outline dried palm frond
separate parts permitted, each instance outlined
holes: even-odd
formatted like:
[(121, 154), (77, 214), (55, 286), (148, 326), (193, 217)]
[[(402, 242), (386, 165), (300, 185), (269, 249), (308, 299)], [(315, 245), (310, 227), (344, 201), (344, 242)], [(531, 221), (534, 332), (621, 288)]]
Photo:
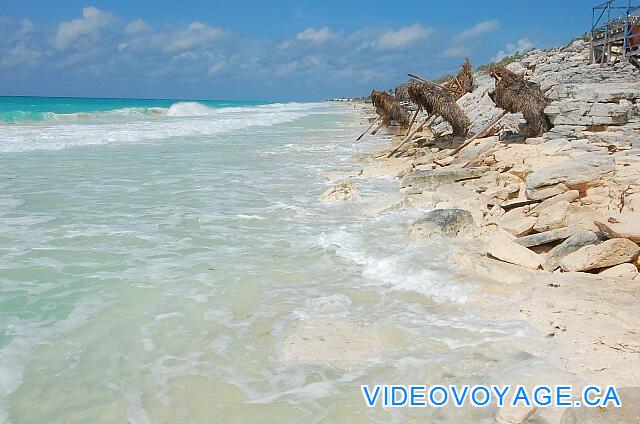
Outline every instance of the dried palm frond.
[(540, 136), (551, 129), (551, 125), (543, 111), (549, 103), (548, 99), (537, 84), (524, 80), (523, 78), (501, 66), (495, 65), (490, 70), (490, 74), (496, 81), (496, 87), (494, 91), (490, 96), (497, 107), (511, 113), (522, 113), (526, 122), (524, 129), (524, 133), (526, 137), (536, 137)]
[(383, 125), (389, 126), (392, 120), (402, 126), (406, 126), (409, 124), (410, 116), (409, 112), (392, 96), (388, 92), (372, 90), (371, 95), (372, 104), (375, 106), (376, 112), (383, 119)]
[(451, 92), (456, 100), (463, 96), (465, 94), (473, 90), (473, 70), (471, 62), (469, 58), (466, 58), (465, 62), (461, 66), (458, 74), (451, 79), (445, 84), (445, 88)]
[(452, 96), (448, 91), (437, 85), (426, 81), (410, 81), (408, 84), (408, 93), (411, 100), (429, 114), (437, 114), (450, 124), (453, 130), (453, 135), (463, 137), (467, 135), (470, 124), (470, 121), (454, 100)]

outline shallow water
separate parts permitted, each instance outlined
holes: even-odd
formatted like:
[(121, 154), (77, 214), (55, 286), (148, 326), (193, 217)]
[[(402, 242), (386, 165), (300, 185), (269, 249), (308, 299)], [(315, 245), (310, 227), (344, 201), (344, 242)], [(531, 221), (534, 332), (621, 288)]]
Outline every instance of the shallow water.
[[(510, 344), (528, 334), (522, 321), (491, 322), (475, 313), (468, 300), (481, 295), (477, 282), (463, 280), (450, 263), (448, 242), (408, 245), (407, 225), (422, 213), (409, 209), (376, 215), (364, 213), (370, 200), (397, 193), (397, 180), (386, 178), (355, 181), (364, 190), (361, 202), (322, 204), (316, 198), (331, 185), (320, 171), (353, 166), (352, 157), (384, 141), (352, 142), (364, 124), (349, 106), (325, 103), (276, 105), (217, 109), (211, 113), (62, 120), (0, 126), (0, 422), (33, 423), (344, 422), (492, 422), (492, 409), (366, 409), (359, 384), (471, 384), (496, 382), (506, 367), (532, 360)], [(376, 339), (375, 349), (356, 361), (293, 360), (282, 353), (287, 340), (305, 323), (346, 323)]]

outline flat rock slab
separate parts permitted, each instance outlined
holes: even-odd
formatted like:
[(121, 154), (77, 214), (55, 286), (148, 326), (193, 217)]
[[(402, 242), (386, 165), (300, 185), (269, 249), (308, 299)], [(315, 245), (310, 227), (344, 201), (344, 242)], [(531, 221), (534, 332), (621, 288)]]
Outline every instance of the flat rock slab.
[(627, 239), (621, 238), (615, 238), (596, 245), (590, 245), (583, 247), (561, 259), (560, 265), (564, 271), (586, 271), (594, 269), (609, 267), (637, 259), (640, 252), (640, 247), (635, 243)]
[(477, 178), (481, 177), (488, 168), (482, 167), (480, 168), (467, 168), (441, 169), (414, 171), (407, 174), (401, 179), (400, 184), (401, 188), (409, 188), (411, 193), (415, 193), (425, 191), (433, 191), (440, 186), (446, 184), (464, 180)]
[(542, 232), (555, 229), (558, 229), (566, 226), (569, 207), (569, 202), (565, 201), (560, 201), (555, 203), (551, 206), (543, 209), (540, 213), (537, 221), (533, 228), (535, 231)]
[(620, 222), (612, 223), (595, 221), (596, 226), (609, 238), (626, 238), (640, 244), (640, 213), (631, 213), (629, 214), (624, 214), (619, 218)]
[(520, 245), (509, 239), (500, 235), (494, 235), (491, 239), (488, 246), (487, 253), (493, 257), (509, 263), (532, 269), (538, 269), (541, 264), (541, 256), (525, 247)]
[(571, 190), (566, 192), (546, 199), (540, 203), (530, 209), (526, 214), (527, 215), (539, 216), (541, 212), (559, 202), (565, 201), (570, 203), (579, 197), (579, 192), (576, 190)]
[(568, 189), (580, 188), (586, 184), (598, 180), (605, 175), (613, 172), (615, 167), (615, 163), (612, 157), (603, 155), (598, 153), (589, 153), (574, 158), (570, 161), (565, 162), (540, 169), (534, 172), (527, 177), (526, 184), (527, 197), (532, 198), (536, 198), (535, 193), (543, 188), (560, 184), (564, 184)]
[(623, 263), (601, 271), (598, 275), (608, 278), (620, 279), (625, 280), (634, 280), (638, 275), (638, 271), (635, 264), (629, 263)]
[(522, 237), (515, 240), (516, 243), (522, 246), (529, 247), (538, 246), (555, 241), (567, 239), (577, 231), (579, 231), (579, 227), (575, 226), (574, 226), (555, 229)]

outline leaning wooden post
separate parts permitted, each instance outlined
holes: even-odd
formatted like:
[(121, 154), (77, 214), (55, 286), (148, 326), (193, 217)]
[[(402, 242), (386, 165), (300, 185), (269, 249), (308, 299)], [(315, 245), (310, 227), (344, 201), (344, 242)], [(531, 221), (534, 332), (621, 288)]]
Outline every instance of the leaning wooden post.
[(384, 121), (380, 123), (380, 125), (374, 129), (371, 133), (371, 135), (375, 135), (384, 124)]
[(430, 84), (446, 91), (451, 92), (453, 91), (451, 89), (435, 83), (431, 81), (425, 79), (415, 74), (411, 73), (407, 73), (408, 76), (421, 82), (425, 83)]
[(381, 117), (379, 115), (370, 125), (356, 140), (357, 141), (358, 141), (370, 130)]
[(406, 132), (404, 136), (406, 138), (411, 130), (412, 126), (416, 119), (419, 112), (420, 112), (420, 108), (418, 108), (414, 114), (409, 124)]
[(394, 150), (387, 155), (387, 158), (389, 158), (395, 154), (403, 145), (413, 137), (413, 135), (423, 128), (431, 118), (434, 114), (430, 114), (418, 127), (407, 136), (404, 139)]
[(450, 152), (449, 156), (453, 156), (459, 152), (472, 142), (481, 136), (501, 119), (509, 112), (503, 111), (501, 114), (478, 132), (471, 138), (462, 144), (451, 153)]

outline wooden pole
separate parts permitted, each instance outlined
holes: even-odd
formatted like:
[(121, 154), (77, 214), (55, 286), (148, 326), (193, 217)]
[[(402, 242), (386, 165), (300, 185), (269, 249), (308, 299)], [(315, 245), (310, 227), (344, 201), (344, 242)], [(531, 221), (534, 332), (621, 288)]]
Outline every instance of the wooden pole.
[(411, 73), (407, 73), (408, 76), (421, 82), (433, 85), (433, 86), (437, 87), (446, 91), (452, 92), (452, 90), (448, 88), (425, 79), (415, 74)]
[(406, 132), (404, 136), (406, 138), (411, 130), (413, 123), (414, 123), (417, 116), (421, 109), (419, 107), (414, 114), (410, 122)]
[(381, 117), (379, 115), (370, 125), (356, 140), (357, 141), (358, 141), (370, 130)]
[(381, 122), (379, 126), (374, 129), (371, 133), (371, 135), (375, 135), (380, 128), (384, 125), (384, 122)]
[(394, 150), (387, 155), (387, 158), (389, 158), (395, 154), (403, 145), (413, 137), (413, 135), (423, 128), (431, 118), (434, 114), (430, 114), (418, 127), (407, 136), (404, 139)]
[(450, 152), (449, 156), (453, 156), (459, 152), (472, 142), (481, 136), (501, 119), (507, 114), (507, 111), (503, 111), (500, 115), (483, 128), (471, 138), (463, 143), (451, 153)]

